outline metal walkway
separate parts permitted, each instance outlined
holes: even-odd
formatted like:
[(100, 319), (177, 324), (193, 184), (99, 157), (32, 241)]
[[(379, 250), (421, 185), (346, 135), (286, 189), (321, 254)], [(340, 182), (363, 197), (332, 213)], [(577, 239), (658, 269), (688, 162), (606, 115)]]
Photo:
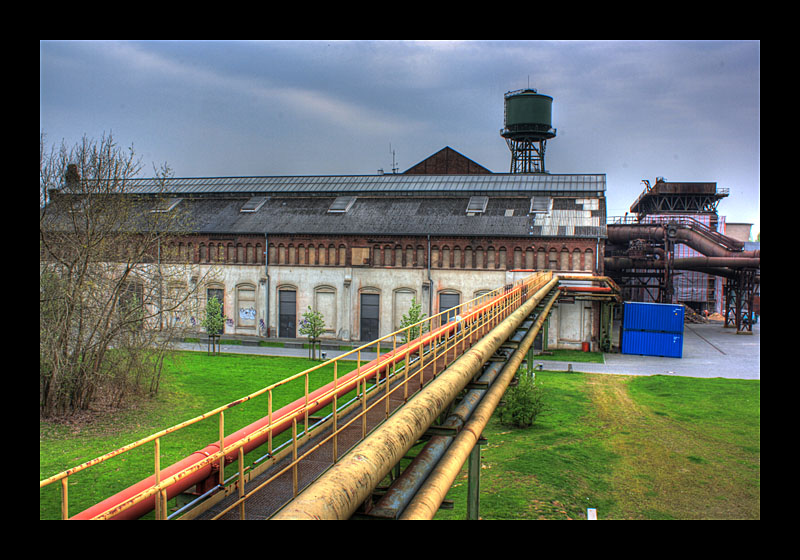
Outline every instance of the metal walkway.
[[(558, 279), (550, 272), (540, 272), (442, 313), (326, 362), (334, 362), (334, 380), (319, 389), (309, 388), (309, 374), (320, 365), (241, 399), (40, 482), (40, 488), (60, 480), (62, 485), (62, 518), (133, 519), (155, 509), (157, 519), (269, 519), (277, 516), (346, 519), (354, 515), (368, 515), (377, 502), (372, 516), (397, 519), (403, 510), (380, 499), (385, 495), (402, 494), (403, 509), (418, 493), (441, 493), (442, 482), (431, 491), (420, 487), (438, 474), (430, 468), (417, 477), (413, 491), (397, 489), (408, 476), (400, 475), (399, 464), (410, 448), (422, 441), (446, 441), (445, 448), (469, 433), (470, 414), (490, 415), (526, 355), (540, 326), (559, 296)], [(214, 415), (219, 417), (220, 439), (203, 450), (161, 471), (156, 458), (155, 475), (70, 518), (66, 489), (68, 476), (154, 440), (158, 458), (159, 438)], [(224, 435), (224, 411), (264, 394), (270, 397), (267, 417), (233, 434)], [(305, 380), (305, 396), (274, 411), (271, 392), (282, 384)], [(336, 361), (358, 356), (358, 368), (339, 377), (336, 372)], [(191, 502), (168, 515), (167, 501), (177, 496), (191, 496)], [(457, 403), (471, 401), (472, 411), (455, 419), (450, 417)], [(369, 347), (377, 347), (377, 358), (362, 366), (359, 353)], [(219, 461), (235, 464), (237, 473), (225, 480)], [(254, 450), (264, 454), (251, 465), (245, 465), (244, 455)], [(273, 448), (273, 438), (284, 432), (292, 434), (288, 441)], [(387, 480), (395, 484), (395, 490), (377, 486)], [(451, 453), (443, 448), (436, 459), (443, 465), (442, 453)], [(316, 417), (329, 406), (332, 413)], [(592, 281), (609, 281), (600, 277), (585, 278)]]

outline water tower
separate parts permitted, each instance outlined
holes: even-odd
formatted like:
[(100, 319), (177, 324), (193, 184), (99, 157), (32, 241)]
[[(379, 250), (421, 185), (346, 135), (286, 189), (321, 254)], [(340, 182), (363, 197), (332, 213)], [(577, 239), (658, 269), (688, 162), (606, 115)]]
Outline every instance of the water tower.
[(552, 128), (552, 97), (546, 95), (538, 94), (534, 88), (523, 89), (505, 93), (504, 128), (500, 131), (501, 136), (505, 138), (512, 155), (510, 173), (546, 173), (544, 159), (547, 140), (556, 136), (556, 129)]

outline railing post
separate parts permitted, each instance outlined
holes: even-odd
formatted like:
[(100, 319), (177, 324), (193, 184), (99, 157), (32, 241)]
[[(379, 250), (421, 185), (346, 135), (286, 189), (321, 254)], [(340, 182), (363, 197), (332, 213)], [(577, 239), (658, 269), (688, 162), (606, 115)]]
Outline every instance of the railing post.
[(404, 376), (404, 402), (408, 402), (408, 375), (410, 367), (410, 350), (407, 344), (405, 353)]
[(272, 391), (271, 388), (268, 392), (268, 422), (269, 426), (268, 437), (268, 452), (270, 456), (272, 456), (273, 444), (273, 431), (272, 422), (273, 400)]
[(304, 418), (304, 431), (305, 435), (308, 435), (309, 431), (308, 411), (309, 397), (309, 375), (306, 371), (305, 378), (305, 395)]
[[(160, 438), (155, 438), (155, 458), (154, 462), (155, 476), (155, 481), (154, 485), (157, 486), (160, 484)], [(162, 498), (162, 494), (160, 490), (155, 497), (155, 512), (157, 520), (162, 520), (162, 510), (164, 509), (161, 502)]]
[(333, 463), (336, 463), (338, 459), (338, 429), (337, 425), (338, 411), (337, 381), (338, 375), (338, 359), (334, 363), (334, 389), (332, 410), (333, 418), (333, 428), (332, 432), (333, 438)]
[(65, 476), (65, 477), (61, 479), (61, 512), (62, 520), (68, 520), (68, 480), (69, 476)]
[(292, 448), (292, 459), (293, 481), (293, 496), (297, 497), (298, 491), (298, 481), (297, 458), (297, 421), (296, 417), (293, 417), (292, 436), (293, 443)]
[(367, 425), (367, 420), (366, 416), (367, 408), (367, 398), (366, 394), (367, 390), (367, 381), (365, 376), (361, 381), (362, 385), (362, 439), (366, 437)]
[(220, 411), (219, 416), (219, 427), (220, 451), (221, 455), (219, 463), (219, 484), (224, 486), (224, 458), (225, 460), (224, 451), (224, 411)]
[(245, 521), (245, 503), (243, 499), (245, 494), (245, 490), (244, 485), (245, 485), (244, 476), (244, 450), (241, 445), (238, 449), (239, 477), (239, 492), (238, 490), (239, 499), (242, 500), (240, 504), (240, 519)]

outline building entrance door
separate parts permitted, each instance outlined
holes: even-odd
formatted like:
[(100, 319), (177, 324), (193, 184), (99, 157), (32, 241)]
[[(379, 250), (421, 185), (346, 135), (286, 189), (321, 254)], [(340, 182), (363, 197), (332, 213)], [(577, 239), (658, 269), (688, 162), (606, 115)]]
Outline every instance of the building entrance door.
[(370, 294), (362, 293), (360, 303), (361, 308), (360, 317), (360, 341), (371, 341), (379, 338), (379, 306), (380, 298), (379, 294)]
[(443, 324), (448, 322), (456, 316), (456, 309), (452, 309), (460, 304), (460, 294), (444, 293), (439, 295), (440, 300), (439, 303), (439, 312), (449, 311), (446, 314), (441, 316), (441, 323)]
[(296, 338), (296, 292), (293, 290), (279, 290), (279, 337), (288, 338)]

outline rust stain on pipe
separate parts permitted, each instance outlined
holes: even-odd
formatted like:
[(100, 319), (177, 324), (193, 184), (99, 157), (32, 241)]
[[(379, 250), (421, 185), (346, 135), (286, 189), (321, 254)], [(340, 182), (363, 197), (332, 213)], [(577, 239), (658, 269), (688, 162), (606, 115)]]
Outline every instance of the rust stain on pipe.
[(558, 283), (558, 279), (554, 277), (532, 297), (455, 362), (362, 442), (272, 518), (277, 520), (296, 519), (348, 519), (378, 484), (473, 377), (477, 371)]

